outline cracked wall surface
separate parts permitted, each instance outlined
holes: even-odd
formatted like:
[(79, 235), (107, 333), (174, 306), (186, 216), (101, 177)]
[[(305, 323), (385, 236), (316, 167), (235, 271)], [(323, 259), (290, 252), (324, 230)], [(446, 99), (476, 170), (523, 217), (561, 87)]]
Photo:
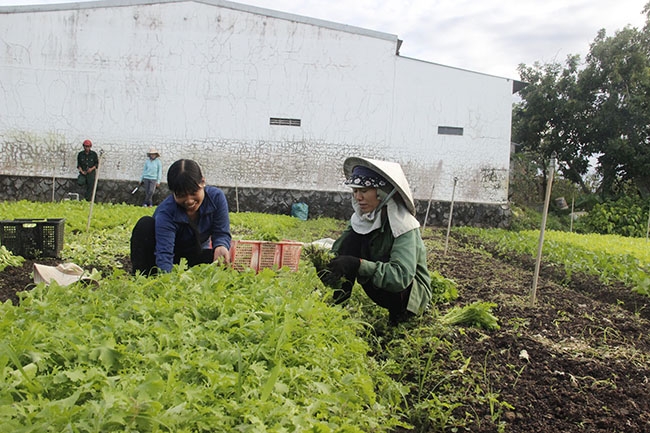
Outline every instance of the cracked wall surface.
[[(416, 199), (448, 201), (454, 192), (456, 200), (469, 203), (506, 204), (510, 143), (511, 80), (396, 56), (397, 37), (336, 25), (324, 26), (312, 19), (288, 19), (281, 15), (188, 1), (113, 7), (66, 5), (41, 10), (0, 13), (0, 175), (69, 178), (76, 176), (76, 155), (87, 137), (103, 152), (99, 177), (117, 181), (139, 180), (147, 149), (154, 146), (161, 152), (164, 170), (178, 158), (195, 158), (203, 167), (208, 183), (229, 187), (344, 192), (342, 162), (348, 156), (364, 156), (401, 162)], [(300, 127), (270, 125), (271, 118), (300, 119)], [(438, 126), (462, 127), (463, 136), (439, 135)]]

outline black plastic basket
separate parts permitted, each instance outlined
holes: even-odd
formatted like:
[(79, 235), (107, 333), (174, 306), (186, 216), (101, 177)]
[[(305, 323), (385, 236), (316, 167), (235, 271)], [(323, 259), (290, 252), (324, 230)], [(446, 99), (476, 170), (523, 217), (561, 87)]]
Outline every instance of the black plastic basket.
[(0, 221), (0, 244), (16, 255), (31, 259), (39, 257), (53, 257), (58, 258), (63, 246), (64, 236), (65, 218), (59, 218), (57, 219), (44, 219), (40, 220), (30, 219), (24, 219), (6, 220)]

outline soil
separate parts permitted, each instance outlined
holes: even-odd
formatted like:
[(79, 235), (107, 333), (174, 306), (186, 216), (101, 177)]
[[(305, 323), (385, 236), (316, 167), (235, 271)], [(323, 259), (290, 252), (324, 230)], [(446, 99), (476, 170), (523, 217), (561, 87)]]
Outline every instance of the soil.
[[(501, 420), (506, 422), (505, 432), (534, 432), (538, 433), (581, 432), (633, 433), (650, 432), (650, 298), (637, 294), (621, 284), (604, 285), (594, 276), (572, 274), (570, 280), (559, 266), (541, 263), (535, 305), (531, 306), (531, 291), (535, 266), (535, 258), (501, 254), (469, 237), (451, 238), (447, 251), (431, 251), (429, 255), (430, 267), (458, 284), (460, 297), (454, 305), (466, 305), (478, 300), (497, 303), (493, 312), (499, 320), (500, 330), (487, 332), (472, 328), (458, 333), (456, 342), (465, 357), (471, 357), (471, 369), (485, 372), (486, 380), (499, 395), (499, 400), (507, 402), (513, 408), (503, 410)], [(471, 428), (471, 432), (492, 432), (499, 431), (492, 422), (489, 408), (474, 408), (482, 420)]]
[[(14, 305), (18, 305), (20, 293), (24, 291), (29, 290), (33, 287), (33, 267), (34, 261), (26, 259), (20, 267), (16, 267), (10, 266), (5, 268), (0, 274), (0, 302), (11, 301)], [(35, 263), (51, 266), (55, 266), (61, 262), (53, 258), (39, 258)]]
[[(465, 412), (472, 411), (473, 423), (466, 429), (453, 430), (481, 433), (502, 431), (516, 433), (601, 432), (650, 433), (650, 339), (648, 332), (650, 321), (650, 298), (636, 294), (621, 284), (604, 285), (594, 276), (572, 274), (569, 279), (560, 267), (543, 263), (540, 269), (535, 305), (531, 305), (530, 296), (535, 265), (533, 258), (500, 254), (472, 238), (455, 236), (449, 240), (447, 252), (437, 248), (429, 251), (430, 268), (455, 281), (460, 295), (453, 305), (466, 305), (476, 301), (494, 302), (497, 306), (492, 310), (502, 328), (496, 331), (487, 331), (475, 328), (458, 329), (452, 336), (455, 349), (461, 350), (464, 357), (471, 357), (470, 368), (484, 375), (484, 385), (508, 405), (460, 407), (453, 414), (463, 420)], [(0, 301), (19, 302), (18, 292), (31, 289), (33, 261), (27, 260), (22, 267), (7, 267), (0, 275)], [(422, 424), (413, 431), (428, 432), (440, 431)], [(39, 259), (37, 263), (56, 264), (54, 259)], [(434, 232), (432, 236), (440, 240), (445, 234)], [(497, 410), (500, 417), (493, 417)]]

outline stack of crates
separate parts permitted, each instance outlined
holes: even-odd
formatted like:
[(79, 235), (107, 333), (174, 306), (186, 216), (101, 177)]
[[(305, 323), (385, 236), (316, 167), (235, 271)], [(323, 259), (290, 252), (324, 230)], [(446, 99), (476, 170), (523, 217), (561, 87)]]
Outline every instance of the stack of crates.
[(232, 240), (230, 252), (232, 265), (235, 269), (240, 270), (252, 269), (258, 272), (262, 269), (267, 268), (273, 268), (278, 269), (283, 267), (287, 267), (292, 271), (297, 271), (298, 269), (302, 247), (302, 243), (290, 241), (272, 242), (268, 241), (246, 240)]

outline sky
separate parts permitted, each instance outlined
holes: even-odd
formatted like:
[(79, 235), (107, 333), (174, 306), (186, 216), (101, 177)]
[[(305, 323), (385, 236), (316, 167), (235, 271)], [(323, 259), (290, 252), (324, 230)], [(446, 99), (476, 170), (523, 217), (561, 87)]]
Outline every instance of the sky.
[[(641, 29), (646, 21), (642, 13), (644, 6), (649, 0), (243, 0), (237, 2), (396, 35), (403, 42), (399, 55), (506, 78), (518, 79), (517, 66), (522, 63), (531, 66), (536, 62), (544, 64), (554, 62), (563, 63), (568, 55), (579, 54), (583, 60), (598, 31), (604, 28), (610, 37), (627, 25)], [(26, 4), (60, 3), (66, 0), (0, 0), (0, 6)]]

